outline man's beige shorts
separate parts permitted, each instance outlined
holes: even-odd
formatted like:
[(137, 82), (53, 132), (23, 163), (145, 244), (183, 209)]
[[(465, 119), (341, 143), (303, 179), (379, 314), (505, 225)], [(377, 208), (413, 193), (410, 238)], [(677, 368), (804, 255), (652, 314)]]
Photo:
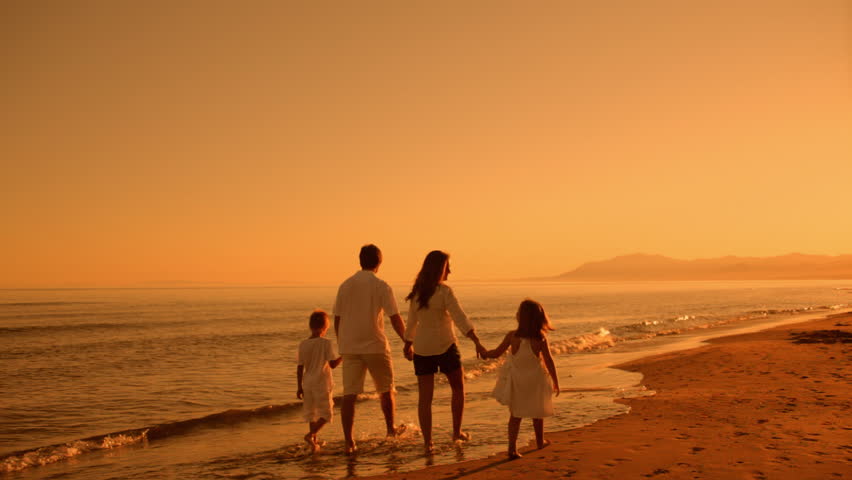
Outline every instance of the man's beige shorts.
[(377, 394), (391, 391), (393, 387), (393, 369), (390, 352), (376, 354), (343, 354), (343, 374), (344, 395), (351, 395), (363, 393), (366, 373), (368, 370), (373, 379)]

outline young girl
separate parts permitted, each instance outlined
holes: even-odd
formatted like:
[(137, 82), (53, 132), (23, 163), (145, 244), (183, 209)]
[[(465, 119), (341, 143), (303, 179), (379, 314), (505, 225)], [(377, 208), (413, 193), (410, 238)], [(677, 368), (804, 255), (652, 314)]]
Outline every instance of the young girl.
[(551, 443), (543, 438), (543, 417), (553, 415), (552, 394), (559, 395), (559, 384), (556, 370), (546, 338), (546, 332), (553, 329), (542, 306), (533, 300), (526, 299), (520, 305), (516, 315), (518, 329), (508, 333), (498, 347), (485, 353), (482, 358), (498, 358), (508, 349), (510, 352), (499, 374), (493, 395), (501, 403), (508, 406), (510, 411), (508, 426), (508, 455), (510, 459), (520, 458), (516, 444), (522, 418), (532, 418), (538, 449)]

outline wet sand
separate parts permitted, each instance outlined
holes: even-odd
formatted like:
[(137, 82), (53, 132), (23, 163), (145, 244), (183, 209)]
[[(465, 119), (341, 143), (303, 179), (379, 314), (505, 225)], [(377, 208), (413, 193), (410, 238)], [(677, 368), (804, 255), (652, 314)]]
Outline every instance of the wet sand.
[[(617, 366), (623, 369), (643, 373), (643, 383), (657, 395), (619, 401), (630, 406), (631, 412), (570, 431), (548, 433), (545, 419), (545, 436), (553, 443), (540, 451), (529, 446), (522, 449), (523, 458), (508, 462), (505, 454), (468, 462), (431, 467), (419, 471), (371, 477), (375, 479), (418, 480), (552, 478), (591, 479), (831, 479), (852, 478), (852, 313), (783, 326), (759, 332), (718, 338), (699, 348), (649, 357)], [(531, 431), (531, 422), (526, 419), (520, 428)]]

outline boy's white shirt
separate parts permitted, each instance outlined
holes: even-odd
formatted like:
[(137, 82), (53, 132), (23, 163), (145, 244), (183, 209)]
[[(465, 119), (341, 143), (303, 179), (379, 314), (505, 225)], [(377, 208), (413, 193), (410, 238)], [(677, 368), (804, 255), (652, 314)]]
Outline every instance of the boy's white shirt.
[(320, 388), (328, 392), (332, 392), (334, 385), (331, 369), (329, 361), (339, 358), (334, 342), (324, 337), (315, 337), (304, 340), (300, 343), (297, 355), (297, 359), (298, 365), (304, 365), (302, 385), (304, 390)]

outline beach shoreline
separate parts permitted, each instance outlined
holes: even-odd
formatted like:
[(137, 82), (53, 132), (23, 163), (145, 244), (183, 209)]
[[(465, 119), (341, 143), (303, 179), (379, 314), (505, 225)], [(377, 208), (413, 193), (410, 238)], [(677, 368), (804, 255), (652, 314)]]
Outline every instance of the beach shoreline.
[[(629, 406), (631, 411), (578, 429), (558, 432), (545, 432), (552, 444), (540, 451), (528, 446), (522, 449), (523, 458), (509, 462), (503, 453), (482, 459), (431, 467), (416, 471), (367, 477), (376, 480), (482, 479), (497, 480), (517, 477), (595, 479), (655, 478), (712, 479), (827, 479), (852, 477), (852, 423), (846, 413), (852, 405), (848, 387), (852, 372), (852, 312), (807, 321), (782, 325), (755, 332), (718, 337), (696, 348), (654, 355), (614, 366), (619, 369), (643, 373), (642, 384), (657, 393), (652, 396), (615, 400)], [(521, 430), (531, 429), (531, 421), (525, 420)]]

